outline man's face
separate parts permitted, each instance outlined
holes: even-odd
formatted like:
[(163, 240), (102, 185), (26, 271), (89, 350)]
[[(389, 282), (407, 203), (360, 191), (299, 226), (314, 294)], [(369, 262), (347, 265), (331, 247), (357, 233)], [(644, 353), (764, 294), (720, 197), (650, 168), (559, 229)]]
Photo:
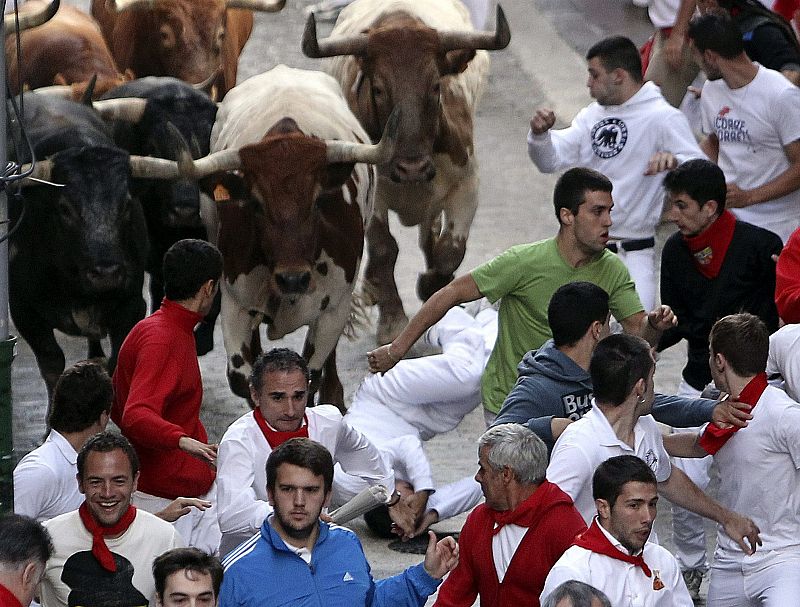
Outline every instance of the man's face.
[(615, 69), (607, 72), (599, 57), (594, 57), (588, 61), (588, 73), (587, 86), (590, 90), (590, 96), (596, 100), (599, 104), (604, 106), (613, 105), (618, 105), (620, 102), (615, 79), (620, 78)]
[(631, 481), (622, 486), (622, 490), (612, 507), (604, 500), (598, 500), (598, 509), (601, 524), (612, 535), (632, 554), (636, 554), (641, 551), (651, 532), (653, 523), (656, 517), (658, 496), (656, 485), (637, 481)]
[(702, 52), (695, 46), (693, 41), (690, 39), (690, 47), (695, 61), (702, 69), (708, 80), (715, 81), (722, 78), (722, 73), (715, 58), (708, 52)]
[(289, 371), (268, 371), (263, 374), (261, 391), (257, 392), (251, 385), (251, 397), (265, 419), (270, 426), (279, 431), (290, 432), (300, 428), (307, 403), (308, 383), (304, 373), (298, 369), (293, 369)]
[(184, 569), (171, 574), (166, 577), (163, 597), (157, 596), (157, 607), (216, 607), (217, 601), (214, 593), (213, 582), (210, 573)]
[(322, 509), (328, 504), (331, 492), (325, 492), (323, 476), (314, 474), (311, 470), (288, 463), (283, 463), (277, 469), (274, 489), (267, 488), (269, 502), (274, 510), (274, 526), (280, 532), (293, 539), (307, 540), (316, 527)]
[(682, 235), (688, 237), (696, 236), (708, 228), (716, 218), (716, 206), (711, 200), (702, 206), (698, 202), (685, 193), (674, 193), (670, 192), (666, 195), (670, 204), (668, 214), (669, 220), (675, 223)]
[(85, 462), (83, 479), (78, 478), (79, 490), (84, 495), (87, 506), (94, 519), (103, 526), (113, 526), (120, 520), (129, 507), (132, 494), (136, 489), (139, 474), (133, 475), (130, 462), (126, 454), (120, 448), (107, 452), (100, 452), (92, 451), (88, 453)]
[(572, 216), (573, 220), (572, 229), (579, 248), (584, 252), (590, 254), (596, 254), (603, 251), (609, 239), (609, 229), (612, 224), (610, 215), (613, 204), (611, 193), (599, 191), (586, 191), (584, 201), (579, 207), (577, 214)]
[(479, 451), (478, 471), (475, 476), (475, 480), (480, 484), (487, 506), (495, 510), (500, 511), (508, 510), (508, 505), (504, 489), (503, 472), (492, 467), (488, 460), (489, 446), (484, 446)]

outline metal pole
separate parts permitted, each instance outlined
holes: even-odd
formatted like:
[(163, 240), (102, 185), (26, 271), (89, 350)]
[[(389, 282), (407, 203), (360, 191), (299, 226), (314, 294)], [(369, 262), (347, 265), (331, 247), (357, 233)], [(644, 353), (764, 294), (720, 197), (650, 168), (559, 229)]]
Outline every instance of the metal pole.
[[(0, 512), (13, 510), (13, 470), (14, 466), (13, 447), (13, 427), (11, 383), (11, 365), (16, 352), (16, 338), (9, 336), (8, 301), (8, 242), (5, 238), (8, 232), (8, 201), (5, 188), (0, 188), (0, 255)], [(6, 103), (0, 114), (0, 169), (5, 169), (8, 158), (6, 145), (7, 123)], [(0, 53), (0, 92), (5, 100), (6, 78), (5, 53)], [(0, 39), (6, 40), (4, 24), (0, 21)]]

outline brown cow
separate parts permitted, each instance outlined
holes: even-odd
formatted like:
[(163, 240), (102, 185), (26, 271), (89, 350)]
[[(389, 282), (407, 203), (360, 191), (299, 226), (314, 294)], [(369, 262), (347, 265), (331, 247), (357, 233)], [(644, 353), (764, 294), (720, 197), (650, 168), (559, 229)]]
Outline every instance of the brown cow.
[(11, 12), (4, 15), (4, 24), (6, 35), (14, 33), (18, 24), (20, 32), (43, 24), (54, 16), (60, 5), (60, 0), (52, 0), (46, 5), (41, 7), (39, 11), (21, 12), (18, 16)]
[(309, 57), (335, 57), (326, 68), (339, 81), (350, 106), (374, 141), (394, 107), (402, 110), (397, 149), (391, 161), (379, 167), (375, 214), (367, 232), (369, 257), (366, 275), (380, 310), (378, 343), (389, 343), (408, 322), (393, 278), (398, 247), (388, 228), (388, 210), (395, 211), (404, 225), (418, 225), (427, 271), (419, 276), (416, 292), (424, 300), (452, 279), (464, 256), (468, 234), (477, 206), (478, 185), (477, 166), (473, 145), (473, 113), (489, 70), (488, 50), (502, 49), (510, 42), (510, 31), (502, 10), (498, 7), (496, 32), (473, 32), (467, 9), (459, 0), (356, 0), (342, 11), (329, 39), (317, 40), (313, 13), (308, 20), (302, 48)]
[(172, 76), (208, 90), (214, 100), (221, 99), (228, 90), (235, 86), (239, 56), (250, 35), (253, 24), (253, 11), (276, 12), (283, 8), (286, 0), (92, 0), (92, 14), (98, 21), (118, 65), (123, 69), (131, 69), (137, 77), (154, 76)]
[[(133, 77), (131, 73), (121, 74), (112, 57), (97, 23), (91, 16), (75, 8), (66, 5), (60, 7), (54, 16), (43, 25), (20, 32), (21, 62), (17, 52), (17, 41), (15, 36), (8, 36), (4, 44), (8, 69), (8, 82), (11, 92), (15, 95), (25, 88), (36, 89), (53, 85), (71, 85), (70, 96), (76, 100), (81, 99), (90, 81), (96, 76), (93, 94), (95, 98)], [(39, 12), (49, 4), (42, 0), (29, 0), (20, 9), (20, 17)]]

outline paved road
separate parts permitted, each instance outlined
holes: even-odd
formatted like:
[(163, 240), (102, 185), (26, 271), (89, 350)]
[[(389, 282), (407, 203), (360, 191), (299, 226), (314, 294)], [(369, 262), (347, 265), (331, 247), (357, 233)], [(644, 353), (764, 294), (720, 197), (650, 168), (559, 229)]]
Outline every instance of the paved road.
[[(481, 199), (462, 272), (469, 269), (515, 244), (550, 237), (557, 227), (550, 202), (554, 177), (539, 174), (526, 158), (525, 136), (531, 109), (543, 103), (555, 108), (560, 118), (567, 121), (590, 100), (586, 89), (583, 55), (590, 44), (610, 33), (627, 33), (638, 43), (644, 40), (649, 28), (643, 11), (621, 0), (538, 0), (502, 0), (514, 34), (508, 51), (492, 53), (492, 73), (476, 119), (476, 145), (481, 164)], [(301, 55), (299, 46), (304, 20), (302, 10), (309, 0), (291, 1), (279, 15), (257, 15), (255, 32), (241, 59), (240, 80), (281, 63), (315, 70), (320, 64)], [(27, 344), (20, 343), (12, 377), (15, 412), (15, 447), (21, 453), (36, 446), (44, 433), (45, 390)], [(216, 349), (201, 360), (205, 391), (202, 417), (212, 439), (218, 439), (232, 421), (249, 409), (244, 402), (230, 393), (225, 378), (225, 358), (218, 328)], [(455, 431), (426, 444), (438, 481), (445, 482), (475, 472), (475, 440), (483, 428), (480, 414), (473, 411)], [(416, 230), (393, 226), (401, 248), (396, 276), (409, 314), (420, 307), (414, 293), (415, 278), (423, 263), (416, 246)], [(338, 348), (337, 357), (348, 400), (367, 371), (364, 354), (375, 345), (374, 326), (350, 343), (343, 339)], [(376, 577), (383, 577), (419, 559), (387, 551), (384, 543), (367, 539), (366, 546)], [(677, 349), (658, 362), (657, 388), (670, 392), (677, 384), (682, 355)], [(63, 338), (69, 363), (86, 356), (82, 340)], [(279, 343), (300, 349), (302, 330)], [(441, 529), (458, 530), (462, 519), (441, 524)], [(669, 544), (670, 533), (662, 528), (658, 534)], [(73, 0), (69, 2), (85, 8), (89, 0)]]

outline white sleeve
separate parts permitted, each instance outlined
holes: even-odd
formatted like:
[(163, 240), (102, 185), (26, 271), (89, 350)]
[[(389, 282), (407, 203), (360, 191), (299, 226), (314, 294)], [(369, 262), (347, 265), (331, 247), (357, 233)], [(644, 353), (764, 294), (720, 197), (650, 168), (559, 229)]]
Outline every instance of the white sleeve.
[(396, 479), (401, 479), (410, 483), (414, 488), (415, 492), (426, 490), (431, 491), (435, 490), (430, 463), (423, 449), (422, 443), (418, 437), (410, 434), (386, 441), (381, 448), (390, 455)]
[(564, 129), (555, 130), (551, 129), (540, 135), (535, 135), (529, 130), (527, 140), (529, 157), (542, 173), (550, 173), (575, 166), (581, 164), (582, 150), (582, 144), (588, 142), (589, 133), (582, 120), (586, 111), (584, 108), (575, 118), (570, 126)]
[(780, 443), (779, 447), (788, 452), (796, 469), (800, 471), (800, 406), (796, 407), (794, 406), (789, 408), (781, 415), (780, 422), (774, 430), (779, 433)]
[(773, 113), (774, 118), (773, 123), (778, 132), (781, 143), (784, 147), (800, 138), (800, 88), (792, 86), (785, 89), (777, 96)]
[(231, 436), (225, 435), (219, 445), (217, 465), (217, 515), (220, 528), (223, 533), (256, 533), (272, 509), (268, 502), (258, 499), (253, 486), (255, 481), (254, 466), (254, 449), (245, 435)]
[(333, 456), (334, 461), (339, 463), (343, 471), (347, 474), (361, 478), (370, 486), (380, 484), (386, 486), (389, 491), (394, 492), (394, 472), (386, 463), (379, 450), (360, 432), (343, 420), (340, 424)]
[(56, 497), (54, 490), (58, 485), (58, 480), (53, 470), (46, 466), (22, 461), (13, 471), (13, 482), (14, 512), (38, 520), (41, 516), (53, 503)]
[(591, 485), (592, 476), (594, 471), (583, 451), (575, 444), (564, 439), (567, 430), (555, 444), (546, 473), (547, 480), (555, 484), (575, 501), (581, 492)]
[(661, 138), (661, 151), (669, 152), (675, 156), (679, 164), (696, 158), (707, 159), (698, 144), (687, 119), (683, 113), (676, 110), (659, 123)]
[(483, 497), (481, 487), (473, 477), (466, 477), (458, 481), (439, 487), (434, 494), (430, 496), (427, 506), (427, 510), (436, 510), (440, 521), (470, 510), (480, 502)]
[[(648, 415), (641, 418), (643, 429), (653, 437), (653, 442), (655, 446), (653, 455), (656, 459), (656, 470), (654, 470), (655, 475), (658, 482), (665, 482), (670, 476), (672, 472), (670, 458), (664, 447), (663, 440), (663, 436), (659, 427), (652, 415)], [(648, 454), (644, 454), (643, 460), (650, 466)]]

